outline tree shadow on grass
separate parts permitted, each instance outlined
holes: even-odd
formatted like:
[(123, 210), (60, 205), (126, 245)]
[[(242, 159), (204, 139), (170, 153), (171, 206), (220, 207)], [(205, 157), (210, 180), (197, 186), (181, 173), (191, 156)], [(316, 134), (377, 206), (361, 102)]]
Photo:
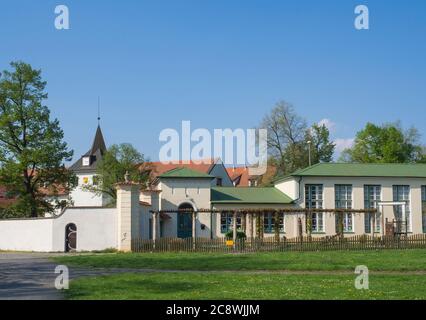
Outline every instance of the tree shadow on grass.
[(190, 280), (163, 280), (156, 277), (152, 278), (149, 276), (141, 279), (139, 274), (137, 277), (131, 275), (126, 276), (121, 276), (118, 279), (113, 276), (109, 277), (98, 277), (94, 278), (90, 277), (83, 279), (71, 284), (71, 290), (67, 298), (76, 299), (165, 299), (190, 299), (194, 294), (198, 295), (206, 290), (206, 286)]

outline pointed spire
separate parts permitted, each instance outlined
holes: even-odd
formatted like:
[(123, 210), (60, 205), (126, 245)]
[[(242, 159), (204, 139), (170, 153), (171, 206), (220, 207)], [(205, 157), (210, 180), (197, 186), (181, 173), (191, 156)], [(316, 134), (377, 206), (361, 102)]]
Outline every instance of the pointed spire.
[(98, 126), (100, 126), (100, 119), (101, 121), (100, 112), (100, 96), (98, 96), (98, 116), (97, 118), (98, 122)]
[(100, 126), (101, 125), (98, 125), (95, 136), (92, 146), (91, 151), (91, 155), (94, 155), (98, 149), (99, 150), (103, 153), (107, 150), (106, 145), (103, 136)]

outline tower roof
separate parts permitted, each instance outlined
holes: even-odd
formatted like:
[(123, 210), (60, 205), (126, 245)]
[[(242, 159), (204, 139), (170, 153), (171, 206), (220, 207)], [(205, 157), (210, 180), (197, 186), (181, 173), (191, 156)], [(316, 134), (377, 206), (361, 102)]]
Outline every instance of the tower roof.
[[(103, 135), (100, 126), (98, 125), (94, 139), (91, 148), (70, 167), (70, 171), (71, 170), (75, 172), (82, 171), (95, 171), (98, 163), (102, 158), (107, 149)], [(88, 164), (83, 162), (83, 158), (88, 158)]]
[(106, 151), (106, 145), (103, 136), (102, 131), (99, 125), (98, 125), (95, 136), (92, 146), (91, 150), (90, 150), (87, 152), (91, 154), (89, 155), (95, 155), (96, 151), (99, 150), (100, 150), (102, 154)]

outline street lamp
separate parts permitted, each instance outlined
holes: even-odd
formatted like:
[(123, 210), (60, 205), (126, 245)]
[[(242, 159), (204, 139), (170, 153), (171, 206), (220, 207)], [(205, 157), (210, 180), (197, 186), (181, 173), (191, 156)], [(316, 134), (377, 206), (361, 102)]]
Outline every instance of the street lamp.
[(311, 145), (312, 141), (310, 140), (307, 141), (308, 147), (309, 162), (309, 166), (311, 166)]

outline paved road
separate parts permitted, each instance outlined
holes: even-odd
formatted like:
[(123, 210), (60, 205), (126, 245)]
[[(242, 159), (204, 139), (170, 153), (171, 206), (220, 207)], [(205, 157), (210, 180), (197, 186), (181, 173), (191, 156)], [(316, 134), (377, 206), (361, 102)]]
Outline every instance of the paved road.
[(54, 272), (56, 265), (48, 260), (48, 254), (36, 254), (30, 253), (26, 254), (4, 253), (0, 253), (0, 299), (48, 299), (55, 300), (64, 298), (62, 293), (54, 288), (54, 282), (57, 275)]
[[(64, 298), (63, 291), (60, 291), (55, 288), (55, 279), (59, 275), (55, 273), (56, 264), (48, 259), (55, 254), (31, 253), (0, 253), (0, 300), (46, 300), (59, 300)], [(90, 270), (79, 268), (69, 268), (69, 275), (70, 279), (83, 276), (93, 276), (114, 273), (118, 272), (113, 270)]]

